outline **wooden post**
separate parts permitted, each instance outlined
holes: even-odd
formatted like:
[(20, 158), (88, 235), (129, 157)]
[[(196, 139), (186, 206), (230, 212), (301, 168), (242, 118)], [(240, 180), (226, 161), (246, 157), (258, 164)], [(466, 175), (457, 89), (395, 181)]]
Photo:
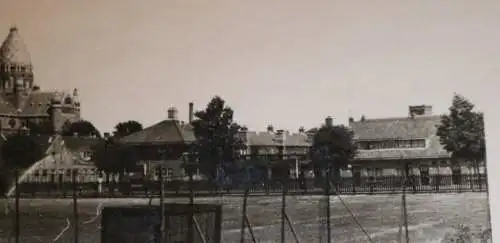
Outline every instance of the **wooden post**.
[(403, 196), (402, 194), (403, 211), (405, 234), (406, 243), (409, 243), (409, 237), (408, 232), (409, 234), (408, 225), (407, 211), (406, 195), (406, 183), (408, 180), (409, 174), (408, 176), (409, 168), (408, 164), (404, 165), (406, 166), (405, 181), (404, 179), (405, 183), (403, 185)]
[(20, 197), (19, 182), (19, 171), (17, 168), (15, 171), (15, 243), (20, 243), (20, 208), (19, 201)]
[(282, 179), (282, 186), (283, 184), (282, 192), (282, 196), (281, 215), (281, 243), (285, 243), (286, 242), (285, 238), (286, 238), (285, 232), (286, 214), (286, 198), (288, 186), (287, 180), (286, 180), (284, 176)]
[(79, 242), (79, 229), (78, 214), (77, 195), (77, 188), (76, 175), (78, 171), (75, 169), (74, 168), (72, 175), (73, 196), (73, 210), (74, 238), (74, 242), (77, 243)]
[(326, 189), (325, 191), (327, 199), (327, 206), (326, 210), (327, 222), (326, 227), (327, 225), (327, 243), (331, 243), (331, 224), (330, 215), (331, 215), (330, 208), (330, 168), (328, 165), (326, 172), (326, 186), (325, 184)]
[(247, 205), (247, 199), (249, 190), (246, 188), (245, 188), (243, 200), (242, 214), (242, 218), (240, 234), (240, 243), (245, 243), (245, 230)]
[(163, 170), (163, 163), (159, 168), (159, 173), (160, 193), (160, 214), (161, 222), (160, 226), (161, 238), (160, 242), (163, 243), (165, 243), (165, 217), (164, 198), (164, 189)]
[(189, 163), (191, 162), (188, 162), (189, 170), (189, 185), (190, 195), (189, 199), (190, 203), (189, 217), (188, 222), (188, 243), (194, 243), (194, 224), (195, 210), (194, 197), (193, 178), (194, 170), (193, 172), (194, 166), (190, 164)]

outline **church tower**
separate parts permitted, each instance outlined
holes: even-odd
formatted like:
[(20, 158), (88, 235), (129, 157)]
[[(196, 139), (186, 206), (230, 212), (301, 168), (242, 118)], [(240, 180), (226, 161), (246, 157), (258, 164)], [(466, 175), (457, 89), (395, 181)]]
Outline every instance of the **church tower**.
[(11, 27), (8, 35), (0, 47), (0, 92), (18, 109), (22, 107), (27, 97), (31, 91), (34, 83), (33, 70), (30, 56), (24, 43), (19, 34), (17, 27)]

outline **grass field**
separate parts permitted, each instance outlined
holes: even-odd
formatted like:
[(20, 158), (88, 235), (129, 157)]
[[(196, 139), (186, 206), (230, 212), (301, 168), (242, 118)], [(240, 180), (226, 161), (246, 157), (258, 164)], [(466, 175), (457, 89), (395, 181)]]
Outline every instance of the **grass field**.
[[(411, 194), (407, 196), (408, 205), (410, 242), (439, 242), (445, 234), (459, 224), (465, 224), (471, 227), (488, 227), (487, 216), (487, 200), (486, 193), (459, 193), (455, 194)], [(401, 208), (401, 195), (360, 195), (341, 197), (354, 214), (357, 220), (368, 233), (374, 242), (396, 242), (400, 222)], [(21, 204), (21, 243), (40, 242), (51, 242), (67, 224), (67, 218), (72, 221), (72, 199), (22, 199)], [(281, 198), (277, 196), (249, 197), (247, 212), (258, 242), (280, 242), (280, 212)], [(290, 196), (287, 201), (287, 211), (302, 242), (320, 242), (321, 221), (320, 214), (325, 211), (320, 202), (321, 196)], [(96, 210), (99, 204), (108, 205), (145, 204), (148, 199), (81, 199), (78, 204), (80, 228), (80, 243), (100, 243), (99, 217)], [(333, 242), (369, 242), (366, 237), (336, 196), (331, 196), (331, 217)], [(242, 197), (232, 196), (211, 198), (197, 198), (196, 203), (223, 203), (223, 242), (238, 242), (240, 235)], [(0, 242), (7, 242), (13, 228), (13, 212), (8, 215), (0, 214)], [(71, 226), (62, 234), (56, 242), (72, 242), (73, 233)], [(165, 200), (169, 202), (188, 202), (183, 198)], [(293, 242), (292, 234), (288, 229), (286, 242)], [(5, 205), (6, 200), (0, 202)]]

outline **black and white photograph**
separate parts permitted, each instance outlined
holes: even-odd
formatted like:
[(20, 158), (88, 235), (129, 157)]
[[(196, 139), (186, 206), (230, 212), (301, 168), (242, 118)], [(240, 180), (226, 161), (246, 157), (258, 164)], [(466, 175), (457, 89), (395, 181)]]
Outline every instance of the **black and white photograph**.
[(318, 0), (211, 0), (87, 0), (0, 0), (0, 207), (0, 243), (358, 243), (493, 243), (492, 195), (496, 186), (492, 155), (497, 149), (491, 145), (493, 111), (500, 74), (500, 1)]

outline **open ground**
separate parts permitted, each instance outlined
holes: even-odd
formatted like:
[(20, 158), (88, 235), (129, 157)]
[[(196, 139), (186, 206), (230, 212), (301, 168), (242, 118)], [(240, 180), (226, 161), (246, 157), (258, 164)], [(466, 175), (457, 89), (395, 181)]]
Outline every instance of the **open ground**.
[[(488, 217), (488, 203), (486, 193), (466, 193), (434, 194), (411, 194), (407, 196), (408, 220), (411, 242), (439, 242), (448, 231), (461, 224), (467, 225), (473, 228), (478, 227), (485, 228), (489, 226)], [(357, 220), (368, 233), (374, 242), (396, 242), (401, 218), (401, 195), (364, 195), (340, 196), (354, 214)], [(52, 242), (68, 224), (67, 219), (72, 220), (72, 199), (21, 199), (20, 204), (21, 243)], [(287, 213), (293, 222), (293, 226), (299, 235), (301, 242), (319, 242), (320, 234), (326, 235), (321, 224), (324, 211), (322, 196), (289, 196), (287, 200)], [(280, 242), (280, 224), (281, 196), (276, 196), (249, 197), (247, 213), (258, 242)], [(80, 199), (78, 203), (81, 243), (100, 243), (100, 217), (97, 213), (99, 206), (137, 204), (147, 204), (149, 199)], [(337, 196), (331, 196), (331, 210), (332, 236), (335, 242), (368, 242), (367, 237), (357, 225)], [(234, 196), (222, 196), (209, 198), (197, 198), (196, 203), (223, 203), (223, 223), (222, 242), (239, 242), (240, 233), (242, 197)], [(8, 215), (0, 214), (0, 243), (8, 242), (8, 238), (13, 236), (14, 223), (14, 215), (12, 211)], [(72, 242), (72, 228), (71, 223), (66, 231), (59, 236), (56, 242)], [(168, 198), (165, 202), (188, 202), (188, 198)], [(287, 229), (287, 242), (293, 242), (291, 231)], [(4, 205), (8, 202), (4, 200), (0, 202)], [(9, 201), (13, 209), (13, 200)], [(246, 243), (251, 241), (248, 235)], [(158, 203), (157, 199), (152, 203)]]

